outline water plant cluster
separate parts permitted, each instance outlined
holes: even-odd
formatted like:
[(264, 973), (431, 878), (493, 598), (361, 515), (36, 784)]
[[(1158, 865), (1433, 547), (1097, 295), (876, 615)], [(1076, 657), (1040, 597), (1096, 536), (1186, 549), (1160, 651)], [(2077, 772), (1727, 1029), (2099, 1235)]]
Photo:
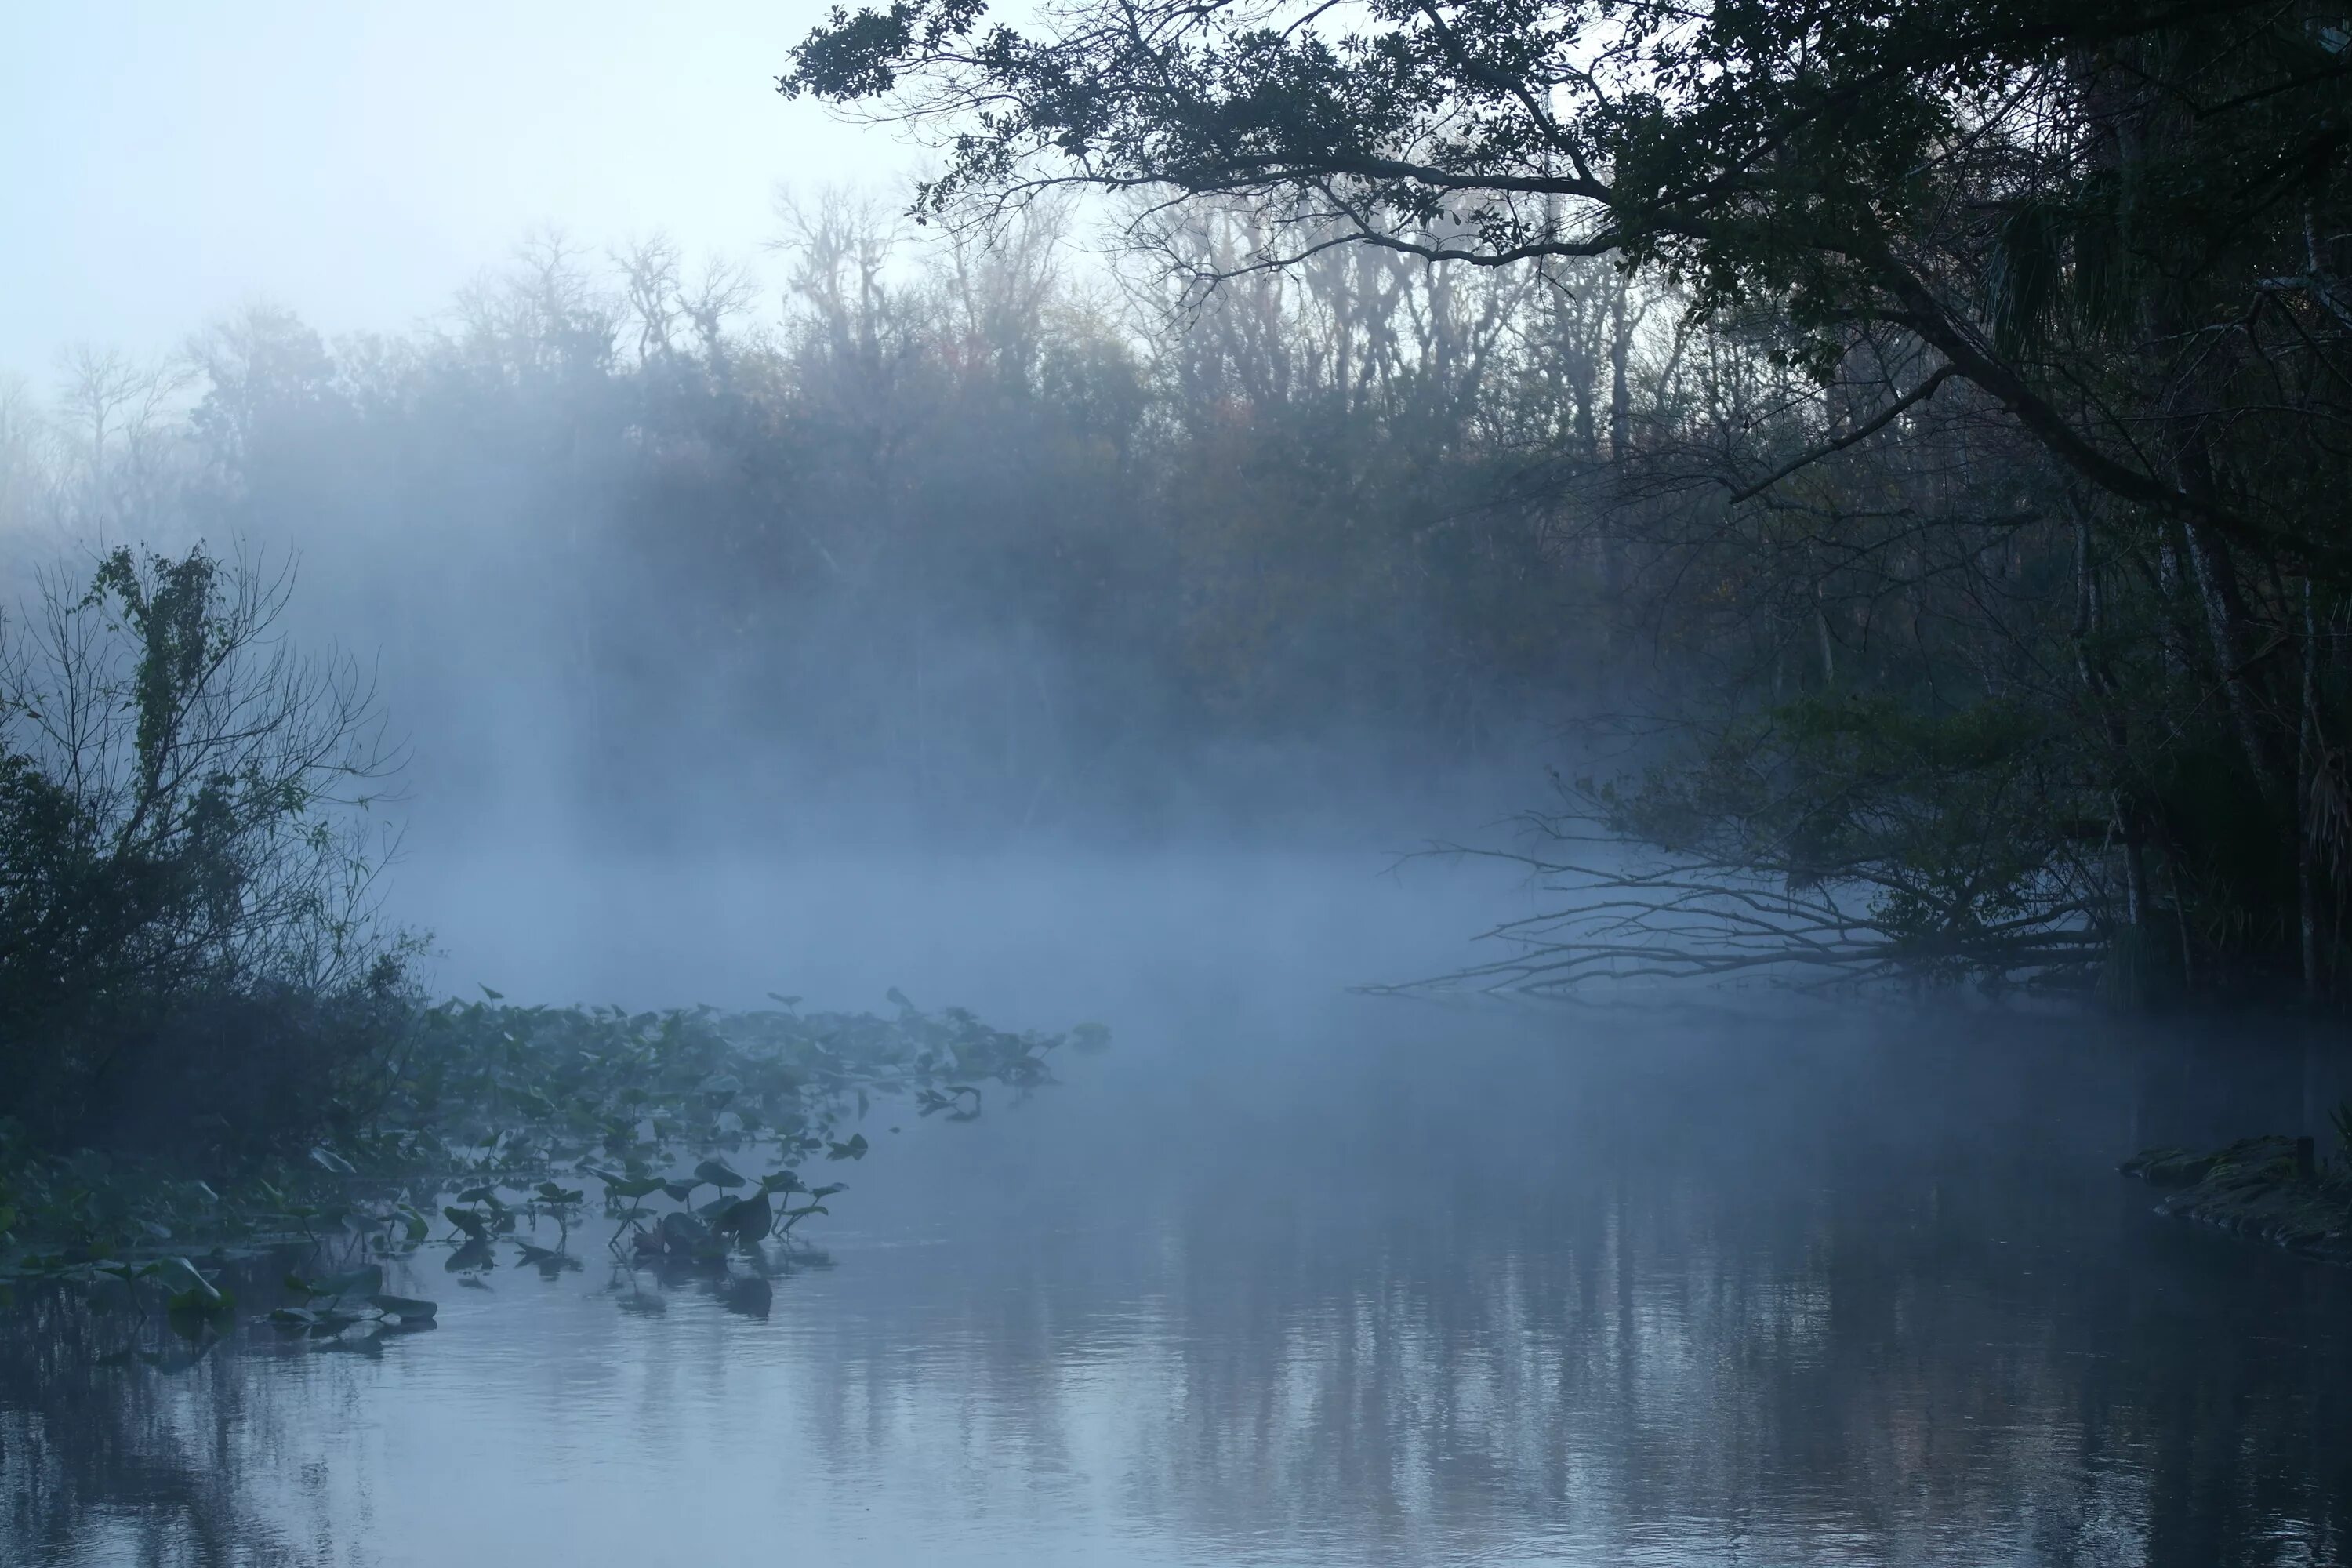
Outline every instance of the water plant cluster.
[(2210, 1226), (2325, 1261), (2352, 1264), (2352, 1102), (2338, 1105), (2330, 1116), (2338, 1146), (2335, 1159), (2321, 1157), (2316, 1139), (2269, 1133), (2239, 1140), (2219, 1150), (2198, 1152), (2174, 1146), (2141, 1151), (2119, 1166), (2122, 1173), (2168, 1191), (2157, 1212)]
[(410, 1331), (435, 1321), (436, 1303), (386, 1289), (385, 1265), (436, 1245), (452, 1247), (444, 1268), (461, 1282), (477, 1281), (505, 1246), (550, 1274), (579, 1267), (573, 1237), (593, 1219), (609, 1222), (596, 1246), (623, 1264), (724, 1270), (730, 1258), (750, 1260), (758, 1285), (772, 1272), (768, 1246), (789, 1247), (849, 1184), (832, 1173), (865, 1159), (875, 1144), (858, 1125), (884, 1103), (954, 1121), (976, 1119), (992, 1092), (1022, 1096), (1049, 1082), (1055, 1050), (1100, 1050), (1109, 1037), (1098, 1024), (1058, 1033), (1007, 1032), (955, 1007), (926, 1013), (892, 990), (893, 1016), (803, 1010), (796, 996), (756, 1011), (513, 1005), (497, 994), (422, 1009), (342, 1131), (294, 1157), (208, 1182), (171, 1164), (88, 1151), (47, 1155), (16, 1133), (0, 1136), (0, 1289), (28, 1283), (89, 1293), (95, 1305), (131, 1308), (201, 1344), (240, 1319), (236, 1283), (283, 1269), (263, 1319), (292, 1337), (315, 1342)]
[[(879, 1100), (908, 1100), (917, 1115), (971, 1120), (991, 1093), (1024, 1094), (1048, 1081), (1051, 1052), (1106, 1043), (1099, 1026), (1052, 1035), (1000, 1030), (957, 1008), (926, 1013), (892, 989), (890, 1015), (803, 1010), (796, 996), (751, 1011), (516, 1005), (486, 986), (480, 999), (427, 1004), (414, 974), (425, 939), (378, 921), (373, 888), (387, 850), (371, 813), (395, 768), (372, 689), (352, 660), (297, 654), (276, 630), (292, 579), (197, 547), (180, 556), (116, 550), (88, 580), (55, 573), (0, 627), (0, 1286), (75, 1292), (201, 1347), (254, 1312), (305, 1343), (430, 1325), (434, 1302), (387, 1289), (386, 1264), (446, 1242), (450, 1275), (476, 1281), (509, 1245), (542, 1269), (572, 1268), (572, 1229), (601, 1205), (615, 1257), (701, 1268), (796, 1237), (846, 1185), (801, 1174), (804, 1163), (855, 1163), (872, 1145), (856, 1125)], [(150, 1345), (135, 1335), (121, 1354), (176, 1363), (185, 1344)]]

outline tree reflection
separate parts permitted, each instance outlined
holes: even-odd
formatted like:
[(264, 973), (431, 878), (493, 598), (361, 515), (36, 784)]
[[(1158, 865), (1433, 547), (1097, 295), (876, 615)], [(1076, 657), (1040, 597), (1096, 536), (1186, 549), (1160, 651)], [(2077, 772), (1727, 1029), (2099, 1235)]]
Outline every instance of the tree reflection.
[[(1845, 1045), (1747, 1037), (1568, 1050), (1549, 1037), (1460, 1050), (1456, 1025), (1422, 1023), (1276, 1068), (1200, 1059), (1089, 1104), (1080, 1095), (901, 1152), (922, 1237), (852, 1237), (837, 1269), (802, 1258), (699, 1275), (618, 1268), (601, 1290), (572, 1272), (539, 1279), (415, 1354), (585, 1357), (634, 1390), (627, 1431), (596, 1438), (630, 1455), (652, 1425), (686, 1445), (727, 1399), (763, 1413), (761, 1466), (726, 1471), (730, 1499), (806, 1520), (844, 1496), (938, 1530), (1034, 1545), (1137, 1538), (1202, 1561), (2212, 1563), (2339, 1563), (2338, 1522), (2352, 1510), (2352, 1276), (2158, 1221), (2107, 1163), (2118, 1147), (2217, 1115), (2288, 1124), (2313, 1089), (2299, 1061), (2039, 1041)], [(349, 1522), (289, 1519), (304, 1505), (251, 1484), (276, 1466), (278, 1421), (341, 1386), (316, 1357), (272, 1358), (242, 1342), (175, 1373), (102, 1363), (122, 1331), (61, 1297), (18, 1306), (0, 1343), (8, 1561), (121, 1550), (152, 1563), (315, 1562), (326, 1538), (363, 1548)], [(480, 1396), (551, 1401), (524, 1420), (578, 1424), (562, 1377)], [(631, 1367), (705, 1366), (709, 1378), (631, 1377)]]

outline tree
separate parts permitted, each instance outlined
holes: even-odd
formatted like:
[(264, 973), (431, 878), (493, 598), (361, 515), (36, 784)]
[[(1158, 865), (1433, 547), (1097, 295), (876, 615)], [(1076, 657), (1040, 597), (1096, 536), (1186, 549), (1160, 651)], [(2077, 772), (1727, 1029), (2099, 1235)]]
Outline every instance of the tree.
[(2323, 6), (2215, 0), (2162, 8), (2126, 0), (1909, 0), (1895, 5), (1591, 4), (1585, 0), (1378, 0), (1362, 26), (1339, 30), (1357, 9), (1173, 0), (1071, 7), (1044, 37), (984, 25), (978, 0), (901, 0), (886, 10), (840, 11), (797, 47), (781, 89), (845, 102), (888, 97), (906, 116), (955, 124), (949, 165), (920, 198), (936, 214), (975, 197), (998, 205), (1071, 184), (1265, 201), (1278, 217), (1244, 266), (1286, 266), (1334, 244), (1356, 242), (1487, 265), (1581, 255), (1658, 263), (1693, 286), (1700, 312), (1760, 295), (1787, 301), (1818, 363), (1835, 363), (1858, 322), (1886, 321), (1914, 332), (2096, 486), (2247, 536), (2329, 552), (2328, 542), (2241, 513), (2158, 464), (2131, 461), (2051, 396), (2024, 351), (2036, 323), (2065, 303), (2090, 314), (2124, 309), (2117, 287), (2169, 256), (2189, 259), (2206, 284), (2241, 283), (2226, 304), (2242, 311), (2265, 289), (2342, 310), (2346, 286), (2302, 242), (2352, 159), (2352, 34)]
[[(15, 1114), (68, 1128), (133, 1098), (169, 1117), (168, 1079), (182, 1089), (179, 1110), (236, 1111), (238, 1088), (280, 1068), (330, 1079), (345, 1054), (372, 1043), (361, 1036), (294, 1030), (281, 1059), (234, 1036), (284, 1023), (276, 997), (301, 1009), (395, 990), (409, 945), (375, 926), (371, 889), (383, 855), (365, 811), (394, 769), (368, 681), (352, 662), (301, 658), (272, 635), (292, 580), (195, 550), (178, 559), (118, 549), (101, 559), (85, 590), (52, 575), (27, 615), (0, 625), (0, 1099)], [(326, 1107), (322, 1094), (301, 1096), (313, 1119)]]
[[(1374, 0), (1367, 5), (1081, 0), (1035, 33), (988, 23), (978, 0), (901, 0), (887, 8), (839, 11), (799, 45), (779, 87), (940, 127), (949, 161), (921, 195), (925, 215), (978, 220), (1072, 184), (1141, 193), (1155, 203), (1253, 203), (1264, 237), (1223, 275), (1298, 268), (1345, 244), (1496, 268), (1604, 257), (1675, 300), (1710, 353), (1769, 316), (1760, 358), (1796, 373), (1783, 407), (1810, 404), (1793, 445), (1785, 412), (1748, 414), (1705, 455), (1732, 510), (1789, 508), (1799, 475), (1884, 439), (1916, 440), (1932, 404), (1955, 402), (1954, 426), (1997, 418), (2011, 461), (1904, 502), (1972, 530), (1992, 516), (2074, 537), (2072, 664), (2083, 687), (2064, 735), (2108, 804), (2127, 868), (2160, 839), (2183, 888), (2200, 878), (2238, 930), (2270, 929), (2281, 868), (2305, 986), (2326, 984), (2347, 888), (2336, 824), (2344, 652), (2334, 626), (2352, 587), (2342, 496), (2352, 480), (2352, 25), (2324, 4), (2109, 0), (1835, 0), (1814, 5), (1610, 0)], [(2198, 712), (2222, 712), (2236, 760), (2251, 795), (2182, 783), (2207, 734)], [(1836, 523), (1803, 553), (1836, 553), (1855, 500), (1832, 476), (1792, 506)], [(1838, 681), (1823, 574), (1810, 583), (1824, 680)], [(2232, 815), (2270, 826), (2218, 859), (2198, 848)], [(2146, 873), (2120, 873), (2124, 927), (2145, 918)], [(1973, 634), (1985, 652), (2009, 635), (1985, 615)]]

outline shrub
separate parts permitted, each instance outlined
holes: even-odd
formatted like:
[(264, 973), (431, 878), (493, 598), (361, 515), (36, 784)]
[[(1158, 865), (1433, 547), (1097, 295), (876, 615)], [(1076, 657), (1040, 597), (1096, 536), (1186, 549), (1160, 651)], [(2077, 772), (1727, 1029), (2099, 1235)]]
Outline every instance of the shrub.
[(225, 563), (199, 547), (178, 558), (119, 549), (101, 559), (86, 586), (51, 572), (16, 616), (0, 620), (0, 1107), (53, 1145), (134, 1133), (212, 1150), (299, 1135), (316, 1122), (379, 1034), (414, 943), (376, 923), (372, 889), (389, 843), (372, 831), (368, 809), (395, 770), (372, 688), (350, 658), (303, 657), (274, 631), (293, 580), (244, 557)]

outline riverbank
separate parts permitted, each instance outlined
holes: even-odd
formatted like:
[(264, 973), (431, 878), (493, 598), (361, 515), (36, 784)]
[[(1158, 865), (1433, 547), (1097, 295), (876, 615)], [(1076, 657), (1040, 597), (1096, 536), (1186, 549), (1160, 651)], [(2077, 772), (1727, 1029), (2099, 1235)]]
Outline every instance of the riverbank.
[(2217, 1151), (2200, 1152), (2176, 1148), (2148, 1149), (2122, 1163), (2121, 1173), (2168, 1191), (2157, 1212), (2208, 1225), (2325, 1261), (2352, 1264), (2352, 1169), (2342, 1163), (2319, 1161), (2314, 1139), (2273, 1134), (2242, 1139)]

